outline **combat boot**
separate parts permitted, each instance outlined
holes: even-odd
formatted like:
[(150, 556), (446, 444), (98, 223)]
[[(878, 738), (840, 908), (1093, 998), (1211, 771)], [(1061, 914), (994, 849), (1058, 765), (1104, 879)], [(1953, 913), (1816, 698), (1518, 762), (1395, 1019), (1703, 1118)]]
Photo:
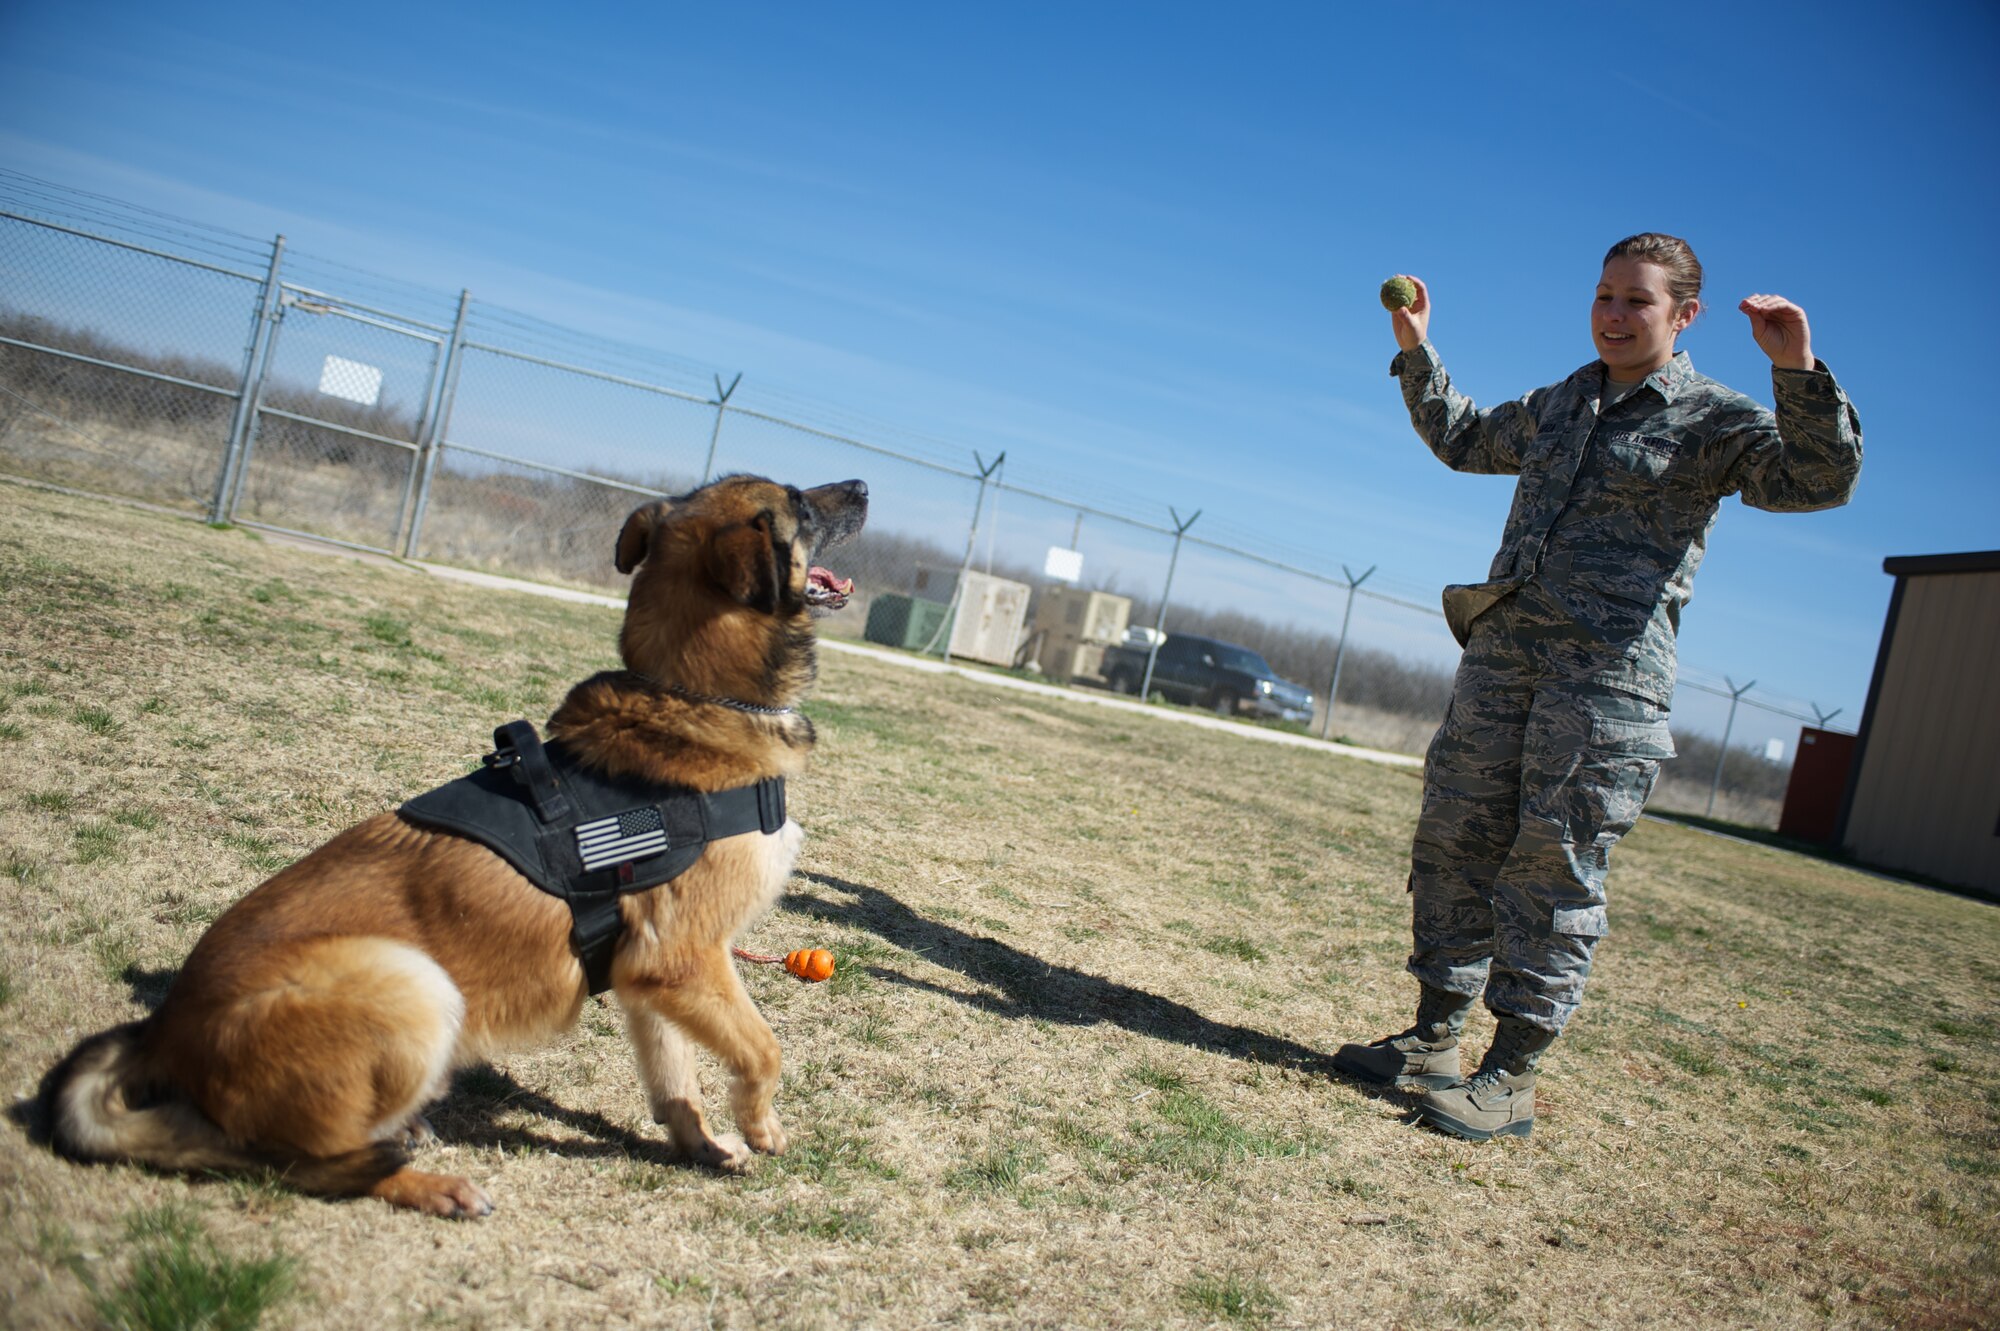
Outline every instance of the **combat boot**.
[(1426, 1092), (1419, 1105), (1419, 1119), (1435, 1128), (1467, 1140), (1481, 1141), (1508, 1135), (1528, 1136), (1533, 1129), (1535, 1068), (1543, 1051), (1555, 1040), (1556, 1034), (1511, 1016), (1499, 1016), (1495, 1039), (1473, 1075), (1460, 1084)]
[(1337, 1050), (1332, 1063), (1336, 1069), (1370, 1082), (1405, 1089), (1447, 1088), (1459, 1080), (1458, 1039), (1473, 1001), (1472, 997), (1422, 985), (1415, 1024), (1407, 1030), (1366, 1044), (1345, 1043)]

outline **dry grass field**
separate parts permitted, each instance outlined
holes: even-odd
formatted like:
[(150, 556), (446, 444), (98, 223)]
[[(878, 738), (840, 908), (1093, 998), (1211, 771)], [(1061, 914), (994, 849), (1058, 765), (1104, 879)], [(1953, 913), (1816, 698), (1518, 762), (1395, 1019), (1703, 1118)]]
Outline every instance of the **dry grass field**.
[(593, 1003), (566, 1040), (458, 1074), (425, 1166), (470, 1175), (498, 1204), (489, 1220), (460, 1224), (291, 1194), (268, 1180), (185, 1178), (63, 1162), (41, 1145), (36, 1084), (76, 1039), (156, 1004), (202, 927), (243, 891), (343, 827), (468, 769), (501, 719), (545, 716), (568, 683), (614, 661), (615, 612), (457, 584), (104, 503), (0, 484), (0, 1086), (0, 1283), (7, 1326), (528, 1327), (1961, 1327), (1993, 1324), (2000, 1301), (2000, 912), (1990, 906), (1667, 825), (1644, 823), (1617, 852), (1612, 923), (1582, 1014), (1546, 1059), (1533, 1138), (1473, 1147), (1410, 1127), (1407, 1101), (1331, 1074), (1331, 1050), (1407, 1020), (1405, 869), (1419, 783), (1411, 772), (825, 652), (815, 770), (792, 790), (809, 841), (792, 895), (743, 941), (763, 951), (829, 946), (840, 973), (818, 987), (758, 967), (745, 977), (787, 1052), (780, 1105), (794, 1148), (736, 1179), (675, 1164), (648, 1119), (615, 1008)]

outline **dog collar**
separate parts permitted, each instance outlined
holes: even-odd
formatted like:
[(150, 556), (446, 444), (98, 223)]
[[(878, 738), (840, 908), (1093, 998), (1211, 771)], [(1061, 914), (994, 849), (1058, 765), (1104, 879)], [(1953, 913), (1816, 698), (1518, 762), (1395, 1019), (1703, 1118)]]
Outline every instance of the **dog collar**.
[(791, 715), (797, 711), (794, 707), (776, 707), (720, 696), (701, 693), (671, 682), (657, 680), (647, 676), (639, 675), (647, 683), (660, 690), (692, 702), (718, 706), (750, 714), (777, 716)]

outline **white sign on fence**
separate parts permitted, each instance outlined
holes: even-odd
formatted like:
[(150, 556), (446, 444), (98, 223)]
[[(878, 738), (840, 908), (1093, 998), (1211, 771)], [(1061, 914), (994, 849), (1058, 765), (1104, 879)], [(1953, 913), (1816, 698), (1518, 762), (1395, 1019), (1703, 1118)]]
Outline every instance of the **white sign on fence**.
[(1058, 547), (1050, 547), (1045, 558), (1044, 575), (1056, 581), (1073, 584), (1081, 577), (1082, 557), (1079, 551)]
[(366, 405), (375, 405), (379, 399), (383, 375), (382, 369), (328, 354), (325, 360), (318, 388), (320, 393)]

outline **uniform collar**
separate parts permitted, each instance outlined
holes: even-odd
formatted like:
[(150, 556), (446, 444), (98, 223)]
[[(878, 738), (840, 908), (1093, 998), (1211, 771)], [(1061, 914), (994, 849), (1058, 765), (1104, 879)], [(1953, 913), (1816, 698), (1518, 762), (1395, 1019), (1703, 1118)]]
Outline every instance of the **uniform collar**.
[[(1642, 382), (1641, 387), (1650, 387), (1669, 405), (1698, 377), (1686, 352), (1677, 350), (1669, 362), (1653, 372)], [(1584, 380), (1586, 386), (1593, 389), (1600, 400), (1609, 383), (1607, 368), (1601, 360), (1595, 360), (1580, 369), (1575, 377)]]
[(1698, 377), (1692, 367), (1691, 359), (1685, 351), (1677, 351), (1672, 359), (1649, 376), (1646, 382), (1658, 392), (1666, 403), (1671, 404)]

